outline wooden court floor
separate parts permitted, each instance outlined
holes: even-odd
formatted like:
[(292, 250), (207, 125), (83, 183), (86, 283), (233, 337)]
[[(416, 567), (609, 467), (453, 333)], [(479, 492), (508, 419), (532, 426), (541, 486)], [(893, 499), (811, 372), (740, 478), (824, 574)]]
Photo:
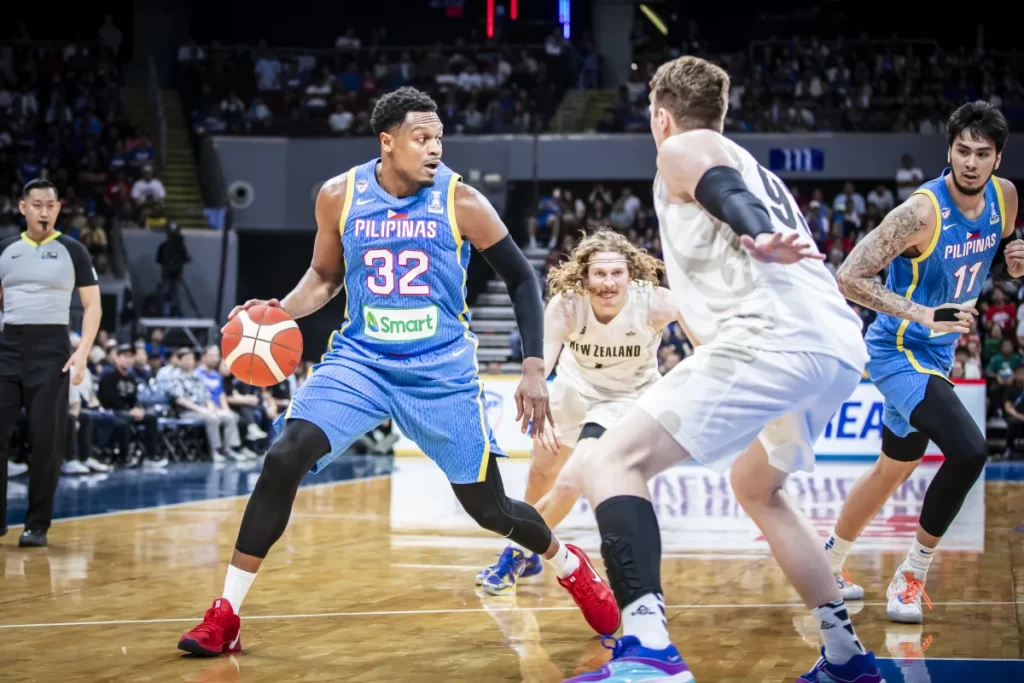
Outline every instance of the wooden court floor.
[[(270, 555), (243, 606), (242, 654), (210, 660), (185, 657), (175, 647), (180, 634), (195, 623), (219, 592), (246, 499), (239, 496), (55, 522), (47, 550), (19, 550), (16, 528), (0, 541), (0, 681), (426, 681), (520, 681), (552, 683), (601, 664), (608, 654), (548, 572), (521, 586), (515, 598), (480, 598), (474, 593), (473, 575), (502, 545), (474, 529), (428, 462), (398, 458), (392, 474), (300, 489), (289, 529)], [(816, 630), (754, 529), (716, 476), (698, 468), (678, 468), (653, 486), (666, 544), (663, 574), (671, 634), (700, 682), (792, 681), (813, 665), (819, 645)], [(890, 625), (884, 615), (884, 589), (908, 545), (927, 474), (918, 482), (911, 480), (876, 522), (848, 568), (868, 592), (863, 604), (851, 603), (854, 622), (865, 644), (888, 661), (889, 681), (1022, 680), (1010, 674), (979, 677), (947, 674), (946, 663), (961, 662), (980, 675), (978, 660), (1021, 660), (1024, 624), (1018, 615), (1024, 598), (1024, 483), (988, 480), (970, 498), (947, 551), (938, 553), (927, 586), (935, 607), (921, 627)], [(860, 464), (795, 483), (794, 497), (827, 531)], [(579, 543), (600, 563), (592, 515), (583, 501), (558, 534)], [(525, 481), (525, 462), (504, 465), (509, 493), (520, 495)]]

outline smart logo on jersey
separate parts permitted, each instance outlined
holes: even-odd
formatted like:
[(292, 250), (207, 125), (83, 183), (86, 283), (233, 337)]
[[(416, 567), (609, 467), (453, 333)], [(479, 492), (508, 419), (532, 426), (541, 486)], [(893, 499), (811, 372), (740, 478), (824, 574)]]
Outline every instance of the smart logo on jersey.
[(403, 309), (397, 308), (380, 308), (368, 306), (363, 306), (364, 334), (368, 337), (387, 342), (405, 342), (425, 339), (435, 336), (438, 330), (438, 316), (437, 305), (420, 308)]

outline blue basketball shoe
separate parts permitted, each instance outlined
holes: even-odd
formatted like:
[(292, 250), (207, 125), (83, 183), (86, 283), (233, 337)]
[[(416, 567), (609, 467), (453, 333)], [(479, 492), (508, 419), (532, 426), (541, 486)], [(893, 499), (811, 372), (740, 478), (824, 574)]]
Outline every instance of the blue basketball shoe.
[(616, 683), (640, 683), (646, 681), (655, 681), (659, 683), (692, 683), (695, 679), (674, 645), (661, 650), (654, 650), (644, 647), (635, 636), (625, 636), (618, 640), (605, 636), (601, 642), (608, 648), (608, 641), (614, 642), (612, 659), (598, 670), (569, 679), (563, 683), (589, 683), (593, 682)]
[[(541, 573), (543, 569), (543, 564), (539, 555), (532, 553), (526, 556), (526, 566), (520, 574), (518, 578), (525, 578), (537, 575)], [(499, 568), (506, 559), (506, 555), (513, 550), (512, 546), (508, 546), (499, 556), (499, 560), (493, 564), (481, 570), (477, 575), (475, 581), (475, 586), (483, 586), (489, 575)]]
[(876, 665), (874, 654), (870, 651), (863, 655), (858, 655), (854, 657), (847, 663), (841, 666), (828, 663), (824, 655), (825, 651), (823, 646), (821, 650), (822, 655), (813, 670), (802, 676), (798, 679), (798, 683), (885, 683), (885, 680)]

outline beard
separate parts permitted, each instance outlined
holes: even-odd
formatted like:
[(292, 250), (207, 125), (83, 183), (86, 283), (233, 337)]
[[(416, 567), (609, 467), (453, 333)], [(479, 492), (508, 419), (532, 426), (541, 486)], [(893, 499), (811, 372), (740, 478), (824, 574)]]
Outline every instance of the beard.
[(959, 192), (967, 196), (974, 196), (984, 191), (987, 186), (988, 182), (991, 178), (991, 172), (984, 182), (975, 188), (966, 187), (961, 184), (957, 177), (957, 172), (951, 168), (951, 175), (954, 185)]

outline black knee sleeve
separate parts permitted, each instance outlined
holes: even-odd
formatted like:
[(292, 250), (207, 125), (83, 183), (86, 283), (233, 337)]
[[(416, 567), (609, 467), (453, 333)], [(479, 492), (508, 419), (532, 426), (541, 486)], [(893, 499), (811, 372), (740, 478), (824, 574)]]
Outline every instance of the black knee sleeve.
[(922, 459), (924, 455), (930, 440), (928, 436), (919, 431), (912, 432), (903, 437), (899, 437), (883, 424), (882, 443), (882, 453), (890, 459), (901, 462), (916, 462)]
[(943, 453), (944, 461), (928, 488), (922, 506), (920, 525), (925, 532), (936, 537), (943, 537), (958, 513), (968, 493), (981, 474), (987, 461), (988, 447), (984, 436), (949, 384), (940, 378), (931, 377), (923, 401), (915, 408), (910, 421), (912, 426), (936, 444)]
[(288, 421), (281, 435), (269, 449), (264, 460), (264, 465), (245, 510), (235, 547), (239, 552), (263, 559), (273, 544), (280, 538), (286, 528), (298, 486), (304, 476), (320, 458), (330, 452), (330, 443), (325, 433), (317, 426), (307, 421), (297, 419)]
[(651, 501), (639, 497), (624, 495), (609, 498), (596, 507), (595, 513), (602, 540), (601, 550), (609, 580), (619, 606), (623, 608), (648, 593), (662, 594), (660, 579), (661, 541), (658, 523)]
[(539, 513), (532, 507), (523, 502), (511, 499), (505, 494), (496, 456), (491, 455), (485, 480), (479, 483), (465, 484), (451, 484), (457, 498), (467, 513), (483, 528), (505, 537), (535, 553), (541, 554), (547, 551), (551, 543), (552, 533)]
[(599, 439), (606, 431), (605, 427), (593, 422), (587, 422), (582, 426), (578, 441), (590, 438), (595, 439)]

